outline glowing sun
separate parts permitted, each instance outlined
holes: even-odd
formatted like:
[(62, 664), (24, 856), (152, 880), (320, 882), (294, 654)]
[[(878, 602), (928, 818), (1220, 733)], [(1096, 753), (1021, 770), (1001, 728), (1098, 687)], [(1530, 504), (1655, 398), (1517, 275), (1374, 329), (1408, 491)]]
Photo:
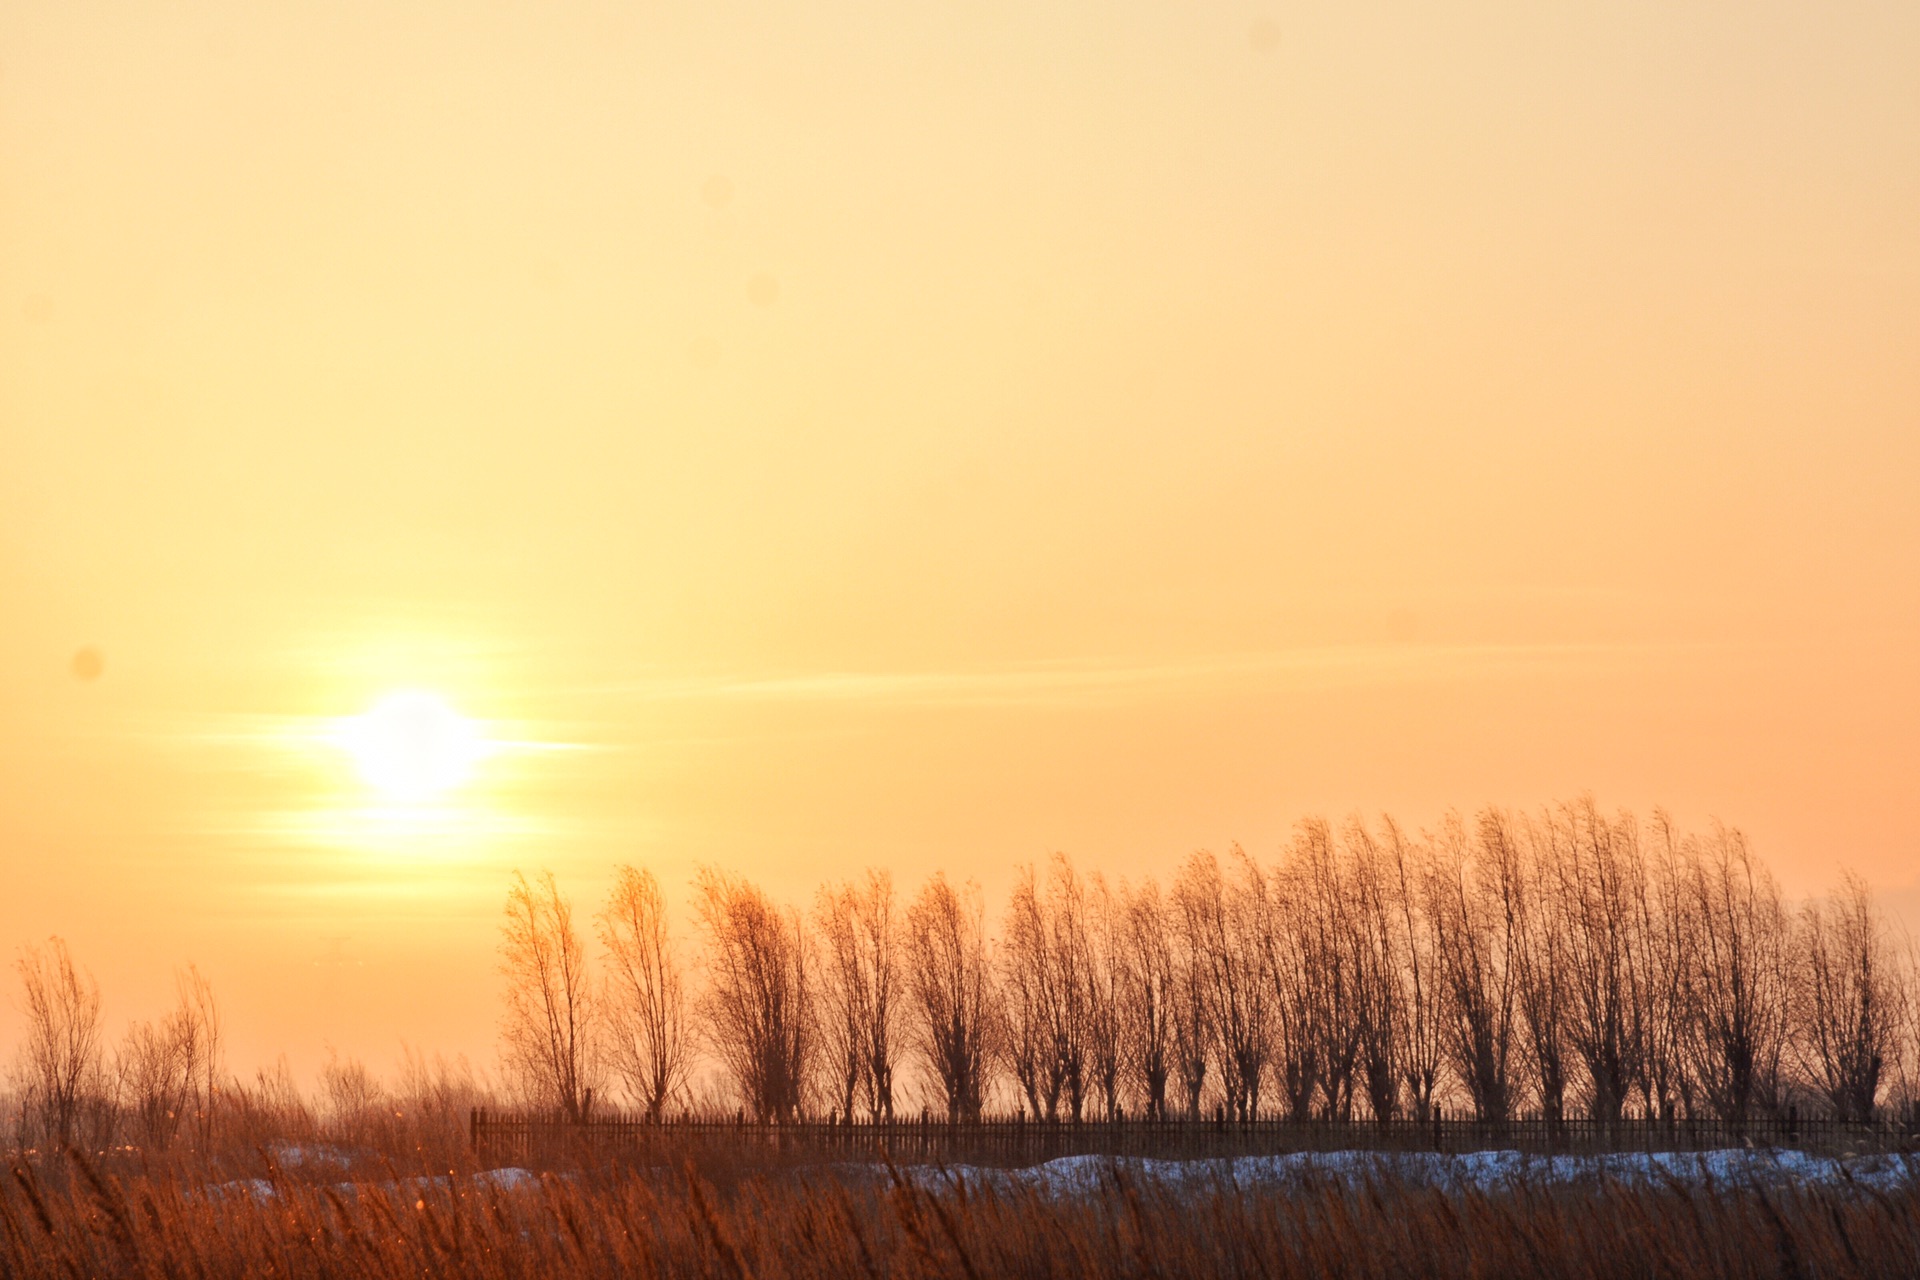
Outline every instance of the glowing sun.
[(442, 697), (427, 691), (402, 691), (386, 695), (364, 714), (342, 721), (334, 740), (350, 757), (363, 780), (391, 800), (410, 803), (429, 801), (465, 782), (488, 746), (476, 723), (457, 713)]

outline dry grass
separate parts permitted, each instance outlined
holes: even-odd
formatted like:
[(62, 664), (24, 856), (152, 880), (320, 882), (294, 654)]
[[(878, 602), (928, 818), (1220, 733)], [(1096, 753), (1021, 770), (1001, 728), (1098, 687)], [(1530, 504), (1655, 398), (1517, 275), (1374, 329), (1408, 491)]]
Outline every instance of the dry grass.
[(711, 1181), (694, 1172), (545, 1175), (513, 1188), (465, 1173), (429, 1182), (404, 1178), (343, 1188), (276, 1172), (267, 1185), (212, 1187), (172, 1173), (105, 1174), (81, 1159), (11, 1168), (0, 1193), (0, 1275), (24, 1277), (455, 1277), (721, 1276), (733, 1278), (884, 1276), (1648, 1277), (1913, 1276), (1920, 1253), (1920, 1193), (1828, 1185), (1518, 1185), (1496, 1192), (1450, 1192), (1391, 1182), (1165, 1188), (1112, 1173), (1097, 1194), (1055, 1195), (1029, 1190), (927, 1192), (903, 1177), (780, 1173)]

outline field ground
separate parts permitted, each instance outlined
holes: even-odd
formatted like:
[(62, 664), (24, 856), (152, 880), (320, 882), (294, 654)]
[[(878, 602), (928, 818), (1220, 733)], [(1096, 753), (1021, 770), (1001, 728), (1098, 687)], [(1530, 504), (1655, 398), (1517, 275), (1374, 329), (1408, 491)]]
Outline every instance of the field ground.
[(1825, 1157), (1764, 1151), (1594, 1157), (1335, 1152), (1191, 1162), (1069, 1157), (1021, 1170), (888, 1165), (587, 1167), (563, 1171), (463, 1168), (414, 1178), (362, 1168), (346, 1152), (292, 1147), (260, 1151), (264, 1176), (210, 1183), (186, 1168), (117, 1171), (75, 1155), (15, 1163), (0, 1194), (0, 1275), (27, 1277), (619, 1276), (832, 1277), (850, 1276), (1845, 1277), (1911, 1276), (1920, 1253), (1920, 1164), (1900, 1156)]

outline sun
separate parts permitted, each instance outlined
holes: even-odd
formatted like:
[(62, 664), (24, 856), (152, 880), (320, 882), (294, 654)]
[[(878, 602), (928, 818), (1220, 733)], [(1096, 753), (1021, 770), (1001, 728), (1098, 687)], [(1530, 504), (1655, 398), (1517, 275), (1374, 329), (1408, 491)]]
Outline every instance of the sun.
[(455, 711), (442, 697), (429, 691), (407, 690), (387, 694), (365, 713), (342, 721), (333, 739), (350, 756), (361, 778), (391, 801), (417, 804), (432, 800), (464, 784), (488, 746), (477, 724)]

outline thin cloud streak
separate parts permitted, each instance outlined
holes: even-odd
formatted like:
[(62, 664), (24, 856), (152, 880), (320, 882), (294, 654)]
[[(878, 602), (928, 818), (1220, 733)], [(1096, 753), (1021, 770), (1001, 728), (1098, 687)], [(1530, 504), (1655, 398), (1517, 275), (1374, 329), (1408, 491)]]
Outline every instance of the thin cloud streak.
[(1321, 647), (1163, 663), (1054, 662), (996, 669), (904, 672), (837, 671), (759, 676), (738, 675), (629, 681), (600, 687), (600, 693), (649, 701), (868, 703), (901, 706), (1123, 704), (1174, 696), (1237, 695), (1288, 688), (1432, 678), (1484, 678), (1520, 671), (1603, 669), (1628, 656), (1672, 652), (1687, 646), (1597, 644), (1416, 646), (1381, 644)]

